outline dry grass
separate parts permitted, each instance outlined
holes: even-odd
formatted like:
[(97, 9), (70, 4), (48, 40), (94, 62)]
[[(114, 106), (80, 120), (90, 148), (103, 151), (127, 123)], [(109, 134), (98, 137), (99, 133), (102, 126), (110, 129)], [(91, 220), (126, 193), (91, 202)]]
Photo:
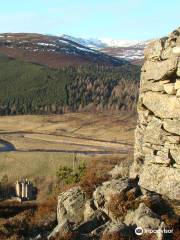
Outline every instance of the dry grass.
[[(14, 144), (19, 151), (5, 152), (0, 152), (0, 177), (7, 174), (10, 183), (14, 183), (17, 179), (24, 178), (28, 178), (33, 181), (40, 191), (38, 194), (38, 200), (44, 199), (51, 191), (48, 190), (52, 188), (52, 184), (55, 180), (56, 172), (60, 165), (63, 166), (73, 167), (73, 162), (76, 154), (76, 160), (75, 167), (84, 162), (89, 163), (94, 161), (100, 164), (99, 168), (102, 168), (107, 171), (111, 165), (111, 167), (123, 160), (132, 162), (133, 158), (133, 152), (134, 130), (136, 123), (136, 117), (129, 114), (101, 113), (94, 114), (92, 113), (70, 113), (72, 114), (41, 116), (6, 116), (0, 118), (0, 139), (4, 139)], [(109, 155), (97, 154), (92, 155), (80, 154), (86, 152), (92, 152), (96, 153), (97, 151), (102, 153), (111, 152)], [(89, 167), (93, 169), (89, 173), (93, 178), (94, 163)], [(66, 152), (57, 152), (56, 150), (68, 151)], [(81, 153), (75, 154), (76, 150)], [(103, 168), (107, 165), (107, 169)], [(72, 150), (72, 153), (67, 152)]]

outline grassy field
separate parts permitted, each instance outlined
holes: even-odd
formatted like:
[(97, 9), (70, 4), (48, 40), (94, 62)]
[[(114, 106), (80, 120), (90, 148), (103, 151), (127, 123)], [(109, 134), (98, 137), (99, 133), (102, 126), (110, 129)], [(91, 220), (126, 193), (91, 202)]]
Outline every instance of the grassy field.
[(23, 178), (27, 178), (35, 181), (37, 185), (44, 187), (46, 182), (52, 182), (55, 178), (56, 172), (60, 165), (74, 167), (84, 162), (100, 161), (104, 164), (111, 164), (112, 166), (123, 160), (131, 162), (133, 158), (134, 129), (136, 124), (136, 117), (130, 114), (106, 114), (102, 113), (98, 114), (86, 113), (71, 113), (71, 114), (44, 116), (9, 116), (0, 118), (0, 139), (8, 142), (14, 146), (15, 151), (0, 151), (0, 178), (4, 175), (8, 176), (10, 182), (14, 182), (19, 179)]

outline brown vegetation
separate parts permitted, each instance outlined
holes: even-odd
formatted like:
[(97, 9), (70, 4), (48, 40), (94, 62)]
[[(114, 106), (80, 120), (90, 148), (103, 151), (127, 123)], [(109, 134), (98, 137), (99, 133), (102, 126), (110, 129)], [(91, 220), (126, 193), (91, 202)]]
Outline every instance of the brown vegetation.
[(70, 233), (64, 232), (60, 232), (62, 233), (58, 233), (55, 237), (52, 237), (48, 240), (78, 240), (76, 232), (68, 232)]
[(111, 240), (109, 239), (114, 240), (127, 240), (127, 238), (121, 237), (119, 233), (115, 232), (115, 233), (104, 234), (101, 239), (102, 240)]
[(3, 54), (7, 55), (9, 57), (22, 60), (26, 62), (35, 63), (42, 65), (48, 66), (48, 67), (57, 69), (62, 67), (72, 65), (76, 66), (90, 64), (90, 61), (87, 60), (80, 57), (73, 56), (60, 53), (46, 52), (36, 52), (30, 51), (32, 52), (19, 48), (14, 48), (2, 47), (1, 45), (0, 49), (0, 53)]
[(117, 220), (120, 217), (124, 217), (128, 210), (133, 210), (137, 209), (140, 203), (140, 201), (136, 199), (139, 193), (135, 189), (131, 189), (130, 191), (119, 194), (115, 194), (111, 196), (108, 207), (110, 212), (112, 212), (112, 213)]
[(114, 165), (109, 162), (104, 163), (103, 161), (101, 161), (93, 160), (89, 162), (86, 169), (85, 174), (82, 179), (80, 183), (80, 184), (82, 188), (86, 193), (89, 198), (93, 195), (92, 194), (96, 188), (98, 186), (102, 184), (102, 182), (107, 181), (109, 178), (108, 171), (111, 170)]

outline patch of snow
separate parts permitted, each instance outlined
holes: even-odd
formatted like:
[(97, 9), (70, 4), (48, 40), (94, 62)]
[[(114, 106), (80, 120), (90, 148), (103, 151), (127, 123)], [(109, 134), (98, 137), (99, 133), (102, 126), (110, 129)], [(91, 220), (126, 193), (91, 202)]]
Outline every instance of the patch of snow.
[(44, 46), (54, 46), (52, 47), (57, 46), (55, 44), (47, 43), (39, 42), (41, 43), (37, 43), (37, 45)]

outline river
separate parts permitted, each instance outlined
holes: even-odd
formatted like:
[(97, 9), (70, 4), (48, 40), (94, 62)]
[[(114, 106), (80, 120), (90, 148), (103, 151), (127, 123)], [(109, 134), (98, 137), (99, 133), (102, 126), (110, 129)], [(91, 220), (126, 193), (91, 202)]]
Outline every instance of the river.
[(2, 140), (0, 140), (0, 152), (10, 151), (14, 151), (15, 149), (15, 147), (13, 146), (14, 145), (9, 142)]

